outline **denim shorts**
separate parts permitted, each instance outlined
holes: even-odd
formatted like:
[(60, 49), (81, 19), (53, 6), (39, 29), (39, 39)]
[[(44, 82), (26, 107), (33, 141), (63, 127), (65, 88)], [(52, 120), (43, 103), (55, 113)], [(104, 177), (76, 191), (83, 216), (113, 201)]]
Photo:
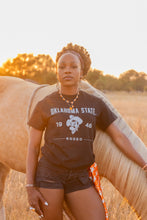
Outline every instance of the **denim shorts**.
[(36, 173), (35, 183), (36, 187), (42, 188), (55, 189), (64, 189), (64, 193), (68, 193), (84, 189), (91, 187), (93, 184), (92, 180), (89, 177), (89, 170), (88, 168), (80, 169), (74, 169), (58, 168), (50, 165), (47, 160), (43, 157), (39, 161)]

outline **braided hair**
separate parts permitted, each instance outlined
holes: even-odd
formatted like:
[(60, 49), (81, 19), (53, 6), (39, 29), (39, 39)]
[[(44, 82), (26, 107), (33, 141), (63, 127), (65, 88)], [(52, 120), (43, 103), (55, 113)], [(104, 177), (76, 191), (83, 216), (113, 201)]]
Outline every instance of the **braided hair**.
[(80, 56), (82, 60), (84, 65), (83, 66), (82, 71), (83, 69), (83, 75), (86, 75), (90, 67), (91, 63), (90, 55), (89, 54), (87, 50), (83, 47), (76, 44), (74, 46), (72, 43), (68, 43), (66, 47), (62, 47), (64, 48), (59, 52), (57, 53), (56, 58), (56, 65), (57, 65), (59, 58), (65, 53), (69, 51), (69, 52), (71, 51), (72, 53), (72, 51), (78, 54), (80, 55), (78, 56)]

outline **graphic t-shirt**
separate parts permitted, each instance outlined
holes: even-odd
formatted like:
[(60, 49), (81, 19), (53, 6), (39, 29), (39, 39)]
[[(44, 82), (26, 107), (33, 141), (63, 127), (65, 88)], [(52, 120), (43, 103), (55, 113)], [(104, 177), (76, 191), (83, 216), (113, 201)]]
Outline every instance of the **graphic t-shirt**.
[[(95, 160), (93, 152), (93, 142), (95, 137), (96, 131), (96, 126), (104, 131), (116, 118), (115, 114), (111, 111), (105, 103), (100, 99), (81, 90), (72, 110), (69, 109), (69, 105), (61, 98), (58, 92), (55, 92), (48, 96), (47, 96), (37, 104), (34, 110), (28, 123), (30, 127), (31, 126), (39, 130), (45, 130), (45, 143), (41, 150), (43, 156), (48, 159), (49, 163), (53, 165), (67, 168), (71, 169), (78, 168), (85, 168), (90, 166)], [(71, 101), (76, 97), (69, 95), (63, 95), (66, 99)]]

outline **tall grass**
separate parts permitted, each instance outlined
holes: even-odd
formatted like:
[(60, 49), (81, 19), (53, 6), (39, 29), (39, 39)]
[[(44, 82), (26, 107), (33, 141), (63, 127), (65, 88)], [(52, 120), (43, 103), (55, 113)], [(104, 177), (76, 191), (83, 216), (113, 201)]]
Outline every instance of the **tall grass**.
[[(147, 94), (129, 93), (121, 92), (113, 93), (106, 93), (106, 95), (113, 105), (117, 108), (120, 113), (133, 129), (137, 134), (144, 142), (147, 146)], [(6, 209), (7, 220), (33, 220), (38, 219), (37, 215), (29, 210), (29, 206), (27, 202), (27, 197), (25, 189), (25, 175), (21, 173), (15, 171), (11, 171), (7, 179), (6, 184), (4, 196), (4, 202)], [(104, 177), (101, 181), (102, 186), (105, 200), (107, 204), (109, 215), (109, 220), (138, 220), (137, 216), (128, 204), (122, 197), (119, 193)]]

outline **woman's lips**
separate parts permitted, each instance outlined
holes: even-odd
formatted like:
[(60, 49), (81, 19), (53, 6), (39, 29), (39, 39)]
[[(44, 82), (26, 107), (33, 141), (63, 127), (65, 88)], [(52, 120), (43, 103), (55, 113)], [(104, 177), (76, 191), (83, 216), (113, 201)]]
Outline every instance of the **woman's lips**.
[(66, 80), (70, 80), (74, 77), (70, 76), (66, 76), (62, 79)]

